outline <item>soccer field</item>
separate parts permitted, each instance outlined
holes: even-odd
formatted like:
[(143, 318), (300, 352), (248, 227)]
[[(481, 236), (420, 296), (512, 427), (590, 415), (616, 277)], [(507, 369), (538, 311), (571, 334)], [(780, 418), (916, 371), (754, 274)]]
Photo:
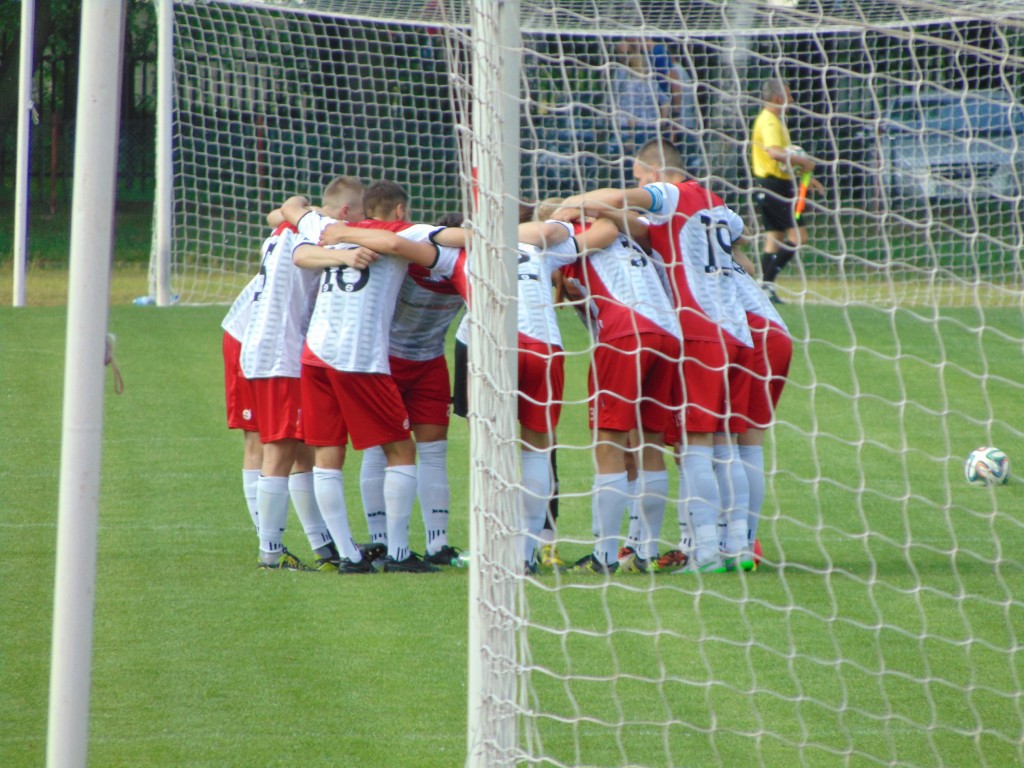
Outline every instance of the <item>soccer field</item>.
[[(960, 459), (984, 441), (999, 445), (1024, 470), (1020, 393), (1024, 370), (1019, 347), (1019, 308), (910, 311), (792, 304), (782, 309), (797, 341), (794, 368), (767, 454), (771, 478), (761, 536), (768, 562), (758, 573), (692, 581), (666, 575), (603, 579), (544, 575), (524, 585), (529, 623), (521, 638), (531, 666), (523, 741), (542, 739), (547, 754), (566, 765), (755, 765), (874, 766), (879, 764), (1012, 766), (1023, 760), (1024, 485), (976, 490), (962, 481)], [(126, 391), (106, 400), (90, 737), (90, 765), (133, 766), (461, 765), (465, 756), (467, 573), (453, 568), (435, 576), (342, 578), (312, 573), (260, 573), (240, 487), (241, 437), (223, 427), (219, 307), (158, 309), (117, 306), (110, 311)], [(0, 440), (0, 533), (8, 546), (0, 565), (0, 724), (0, 763), (6, 768), (37, 766), (44, 762), (60, 443), (65, 311), (61, 306), (15, 310), (0, 307), (3, 436)], [(589, 547), (591, 463), (585, 414), (585, 335), (573, 314), (560, 312), (569, 357), (567, 406), (559, 429), (563, 555), (580, 557)], [(468, 449), (465, 422), (454, 419), (451, 438), (452, 543), (465, 546)], [(365, 534), (358, 497), (358, 453), (351, 452), (345, 476), (357, 538)], [(293, 516), (285, 542), (300, 556), (309, 550)], [(670, 545), (677, 529), (670, 513), (664, 531)], [(412, 541), (423, 541), (416, 513)]]

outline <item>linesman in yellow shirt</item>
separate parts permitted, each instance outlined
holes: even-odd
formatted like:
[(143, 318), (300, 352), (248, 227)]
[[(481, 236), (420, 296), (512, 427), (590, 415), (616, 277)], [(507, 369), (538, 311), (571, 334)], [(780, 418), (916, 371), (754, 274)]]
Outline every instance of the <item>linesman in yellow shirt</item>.
[[(814, 171), (815, 162), (791, 143), (784, 120), (785, 110), (793, 101), (791, 90), (783, 79), (770, 79), (764, 83), (762, 90), (764, 106), (753, 125), (751, 140), (751, 165), (755, 183), (755, 203), (760, 213), (766, 238), (761, 260), (763, 287), (773, 303), (782, 304), (775, 291), (774, 283), (779, 271), (796, 255), (796, 249), (807, 241), (807, 230), (797, 219), (794, 212), (798, 191), (798, 177)], [(809, 189), (819, 193), (824, 192), (824, 186), (811, 176)]]

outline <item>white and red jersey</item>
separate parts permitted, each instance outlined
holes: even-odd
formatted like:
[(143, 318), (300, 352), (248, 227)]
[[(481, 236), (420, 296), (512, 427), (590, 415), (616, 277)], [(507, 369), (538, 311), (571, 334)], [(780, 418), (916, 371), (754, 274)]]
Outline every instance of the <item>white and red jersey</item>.
[(221, 323), (222, 329), (235, 340), (241, 342), (250, 318), (252, 299), (261, 276), (257, 275), (250, 280), (235, 299)]
[[(737, 294), (744, 309), (748, 315), (754, 315), (775, 326), (790, 336), (787, 325), (764, 291), (739, 265), (735, 265)], [(764, 323), (758, 324), (763, 327)]]
[[(517, 320), (519, 343), (536, 342), (561, 347), (561, 338), (551, 294), (552, 272), (578, 259), (578, 249), (574, 239), (570, 237), (561, 243), (544, 249), (525, 243), (519, 243), (517, 247), (518, 257), (517, 281), (518, 285)], [(433, 272), (448, 277), (469, 305), (469, 273), (470, 269), (467, 250), (441, 247)], [(561, 223), (571, 232), (572, 224)]]
[[(650, 333), (680, 337), (678, 322), (674, 308), (652, 258), (628, 238), (620, 233), (615, 242), (602, 250), (593, 252), (562, 268), (563, 273), (587, 298), (589, 312), (598, 341), (608, 341), (641, 333)], [(577, 224), (575, 230), (577, 234), (585, 231), (587, 225)]]
[(682, 333), (685, 340), (721, 341), (738, 346), (753, 346), (744, 310), (737, 295), (732, 256), (732, 242), (742, 235), (743, 220), (716, 195), (693, 181), (676, 184), (658, 182), (644, 186), (651, 196), (650, 232), (652, 247), (659, 252), (667, 270), (669, 282), (679, 312)]
[[(319, 286), (302, 357), (302, 363), (355, 373), (391, 373), (388, 361), (392, 320), (399, 291), (407, 273), (408, 261), (396, 256), (385, 254), (363, 270), (340, 266), (323, 269), (319, 273)], [(349, 226), (386, 229), (410, 240), (424, 242), (438, 228), (426, 225), (415, 225), (402, 221), (385, 222), (369, 219)], [(299, 239), (295, 245), (315, 244), (317, 240)], [(354, 248), (349, 243), (330, 246), (339, 249)]]
[(303, 344), (313, 304), (316, 274), (295, 266), (291, 257), (297, 231), (290, 223), (281, 224), (263, 244), (261, 265), (251, 305), (250, 317), (242, 343), (241, 366), (245, 378), (299, 377), (301, 373), (301, 356)]
[(575, 261), (579, 256), (576, 241), (571, 237), (561, 243), (544, 249), (524, 243), (518, 243), (518, 302), (517, 323), (520, 343), (537, 342), (562, 347), (560, 332), (552, 298), (552, 272)]
[(399, 292), (391, 327), (390, 356), (413, 361), (431, 360), (444, 354), (446, 334), (449, 326), (465, 303), (452, 281), (438, 278), (429, 270), (417, 264), (410, 264)]

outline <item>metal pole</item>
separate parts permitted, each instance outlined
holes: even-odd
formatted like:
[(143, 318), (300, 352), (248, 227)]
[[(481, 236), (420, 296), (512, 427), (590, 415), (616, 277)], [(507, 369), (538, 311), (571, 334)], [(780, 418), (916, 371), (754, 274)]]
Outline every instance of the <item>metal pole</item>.
[(520, 525), (518, 487), (519, 468), (516, 412), (517, 302), (517, 239), (519, 180), (519, 81), (521, 50), (518, 0), (474, 0), (472, 10), (471, 169), (478, 181), (470, 247), (473, 307), (476, 318), (470, 325), (469, 366), (471, 380), (470, 445), (488, 448), (471, 459), (470, 502), (471, 507), (467, 761), (467, 768), (510, 768), (518, 763), (517, 713), (518, 665), (516, 652), (518, 579), (510, 576), (523, 568), (517, 545)]
[(47, 768), (84, 768), (87, 764), (88, 730), (99, 493), (103, 428), (104, 364), (113, 241), (122, 54), (125, 4), (117, 0), (83, 0), (75, 151), (66, 350), (51, 671), (47, 747)]
[(157, 86), (156, 162), (154, 212), (154, 226), (150, 273), (150, 295), (155, 296), (157, 306), (168, 306), (173, 303), (171, 281), (171, 254), (173, 203), (173, 156), (172, 152), (173, 100), (173, 40), (174, 0), (157, 0), (158, 19)]
[(35, 0), (23, 0), (21, 19), (19, 95), (17, 137), (17, 151), (13, 256), (13, 307), (24, 307), (26, 302), (26, 280), (28, 261), (29, 185), (31, 140), (30, 135), (30, 121), (34, 113), (32, 93), (35, 11)]

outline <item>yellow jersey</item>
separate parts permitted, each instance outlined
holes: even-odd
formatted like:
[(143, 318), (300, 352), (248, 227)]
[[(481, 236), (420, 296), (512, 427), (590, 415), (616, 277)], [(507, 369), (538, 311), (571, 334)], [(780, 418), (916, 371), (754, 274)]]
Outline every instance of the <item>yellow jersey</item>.
[(775, 160), (768, 154), (767, 147), (780, 147), (785, 148), (791, 146), (788, 131), (778, 115), (766, 108), (761, 111), (754, 123), (751, 138), (751, 163), (753, 175), (760, 178), (773, 177), (787, 180), (791, 178), (786, 165)]

